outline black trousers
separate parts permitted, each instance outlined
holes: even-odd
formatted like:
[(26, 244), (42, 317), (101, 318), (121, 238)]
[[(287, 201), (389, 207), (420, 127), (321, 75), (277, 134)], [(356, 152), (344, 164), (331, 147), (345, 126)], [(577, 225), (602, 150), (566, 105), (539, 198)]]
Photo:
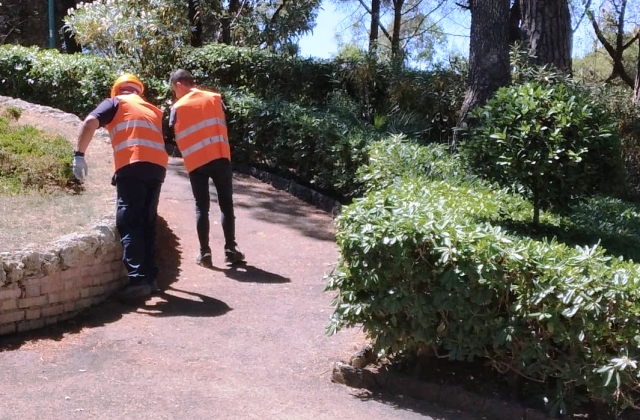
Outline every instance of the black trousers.
[(210, 203), (209, 180), (211, 178), (216, 189), (219, 207), (221, 212), (221, 221), (225, 242), (225, 249), (232, 249), (237, 245), (235, 241), (235, 219), (232, 194), (232, 177), (231, 162), (225, 158), (214, 160), (190, 172), (189, 176), (196, 207), (196, 224), (201, 254), (210, 253), (209, 238), (210, 229), (209, 216)]
[(157, 211), (162, 181), (154, 179), (141, 179), (133, 177), (118, 177), (116, 181), (117, 195), (116, 225), (120, 235), (123, 248), (123, 261), (127, 270), (130, 284), (136, 285), (154, 281), (158, 273), (155, 257)]

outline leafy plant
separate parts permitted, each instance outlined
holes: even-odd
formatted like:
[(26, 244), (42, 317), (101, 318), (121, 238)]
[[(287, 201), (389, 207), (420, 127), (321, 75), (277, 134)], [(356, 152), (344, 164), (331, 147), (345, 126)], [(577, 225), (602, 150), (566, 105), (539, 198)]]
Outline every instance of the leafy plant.
[(18, 126), (9, 124), (7, 119), (0, 117), (0, 194), (17, 194), (32, 190), (47, 192), (53, 189), (66, 189), (74, 186), (74, 179), (72, 171), (72, 147), (66, 139), (60, 136), (50, 136), (31, 126)]
[(469, 124), (469, 133), (460, 148), (462, 156), (481, 175), (502, 185), (520, 189), (532, 199), (534, 206), (534, 224), (538, 224), (541, 210), (550, 208), (565, 209), (575, 199), (598, 190), (600, 179), (605, 178), (609, 182), (617, 176), (620, 169), (620, 144), (613, 118), (604, 107), (600, 106), (581, 91), (563, 83), (545, 85), (535, 82), (526, 83), (500, 89), (486, 105), (472, 111)]
[[(361, 170), (368, 193), (344, 208), (336, 220), (340, 260), (327, 282), (327, 289), (337, 292), (328, 333), (360, 324), (381, 353), (399, 358), (427, 348), (437, 355), (454, 360), (488, 362), (496, 371), (541, 383), (539, 399), (548, 401), (550, 411), (569, 413), (587, 400), (603, 402), (613, 417), (636, 402), (640, 394), (637, 363), (640, 322), (640, 268), (624, 256), (640, 255), (639, 208), (628, 203), (599, 197), (573, 204), (568, 214), (541, 212), (541, 226), (558, 227), (550, 236), (531, 237), (526, 229), (518, 229), (516, 221), (526, 228), (533, 205), (523, 197), (466, 174), (463, 163), (440, 146), (421, 147), (395, 137), (371, 146), (369, 163)], [(606, 237), (606, 250), (599, 242)], [(616, 249), (614, 257), (608, 248)]]
[(20, 107), (14, 106), (9, 106), (3, 109), (3, 114), (8, 118), (15, 121), (18, 121), (22, 114), (22, 110)]

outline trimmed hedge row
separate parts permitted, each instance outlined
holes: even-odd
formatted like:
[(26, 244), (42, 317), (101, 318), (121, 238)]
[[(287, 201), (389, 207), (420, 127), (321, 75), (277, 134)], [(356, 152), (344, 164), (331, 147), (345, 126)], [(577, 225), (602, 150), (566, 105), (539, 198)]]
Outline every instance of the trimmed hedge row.
[[(232, 141), (234, 161), (259, 167), (287, 176), (338, 199), (346, 199), (359, 192), (355, 174), (357, 169), (366, 159), (365, 144), (378, 137), (375, 131), (341, 106), (333, 103), (331, 108), (306, 107), (283, 100), (279, 97), (264, 99), (241, 89), (223, 89), (226, 104), (229, 130)], [(40, 104), (55, 107), (83, 117), (108, 95), (118, 70), (108, 61), (97, 57), (79, 54), (65, 56), (54, 51), (14, 46), (0, 47), (0, 94), (19, 98)], [(168, 112), (169, 91), (165, 80), (145, 79), (146, 90), (145, 95), (151, 102), (159, 105)], [(221, 60), (231, 60), (230, 56), (236, 49), (230, 47)], [(215, 85), (210, 79), (205, 79), (205, 86)], [(215, 64), (225, 68), (220, 61), (212, 60)], [(226, 48), (220, 48), (218, 52), (226, 52)]]
[[(327, 289), (337, 291), (329, 332), (361, 324), (380, 352), (397, 356), (427, 349), (453, 360), (487, 360), (499, 373), (509, 373), (548, 384), (539, 399), (547, 398), (549, 410), (564, 414), (584, 402), (584, 396), (609, 404), (612, 414), (634, 404), (640, 396), (638, 360), (640, 354), (640, 266), (623, 256), (639, 253), (640, 247), (638, 208), (616, 200), (617, 210), (625, 208), (626, 217), (612, 211), (612, 199), (593, 199), (574, 208), (577, 218), (572, 226), (571, 217), (542, 213), (540, 223), (551, 227), (558, 224), (565, 232), (580, 229), (587, 237), (581, 246), (553, 237), (530, 238), (521, 227), (529, 227), (533, 206), (522, 198), (465, 175), (455, 157), (447, 157), (439, 147), (422, 148), (396, 139), (379, 143), (371, 149), (371, 163), (362, 173), (371, 188), (368, 194), (344, 209), (337, 220), (337, 239), (342, 259), (329, 280)], [(614, 256), (597, 241), (613, 232), (627, 236), (626, 250), (619, 248), (620, 256)], [(403, 163), (410, 156), (415, 158), (411, 164)]]
[(60, 109), (64, 111), (84, 116), (109, 94), (111, 86), (117, 75), (117, 68), (108, 60), (95, 56), (79, 54), (71, 55), (61, 54), (55, 50), (42, 50), (35, 47), (12, 46), (0, 46), (0, 94)]

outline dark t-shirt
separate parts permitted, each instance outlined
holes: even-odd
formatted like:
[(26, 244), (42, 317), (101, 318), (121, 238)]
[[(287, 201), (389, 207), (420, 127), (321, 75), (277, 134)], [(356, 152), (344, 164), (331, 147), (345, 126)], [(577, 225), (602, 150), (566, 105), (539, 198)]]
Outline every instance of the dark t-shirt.
[[(166, 174), (166, 169), (160, 165), (149, 162), (135, 162), (118, 169), (115, 174), (112, 180), (114, 184), (120, 178), (132, 177), (147, 180), (151, 179), (164, 181)], [(118, 111), (119, 101), (117, 97), (105, 99), (89, 114), (97, 119), (100, 127), (104, 127), (112, 121)]]

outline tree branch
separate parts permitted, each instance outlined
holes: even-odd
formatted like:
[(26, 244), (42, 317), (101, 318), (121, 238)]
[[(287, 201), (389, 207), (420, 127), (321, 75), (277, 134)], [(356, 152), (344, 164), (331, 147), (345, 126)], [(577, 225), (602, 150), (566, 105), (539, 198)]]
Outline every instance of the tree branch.
[(586, 0), (586, 1), (584, 4), (585, 9), (575, 27), (575, 28), (572, 29), (572, 33), (575, 33), (581, 24), (585, 16), (587, 11), (591, 6), (592, 0)]
[[(625, 83), (633, 88), (634, 84), (634, 80), (628, 75), (621, 61), (622, 50), (614, 48), (606, 39), (595, 19), (593, 12), (588, 8), (585, 13), (590, 20), (595, 33), (598, 39), (613, 60), (613, 70), (607, 81), (613, 80), (618, 75)], [(622, 34), (617, 34), (617, 46), (622, 47), (619, 36)], [(620, 19), (622, 22), (622, 17)]]
[[(377, 22), (380, 28), (384, 34), (391, 42), (392, 38), (392, 37), (383, 25), (381, 23), (379, 18)], [(364, 3), (364, 0), (358, 0), (362, 7), (366, 10), (368, 14), (372, 16), (372, 12), (370, 8)]]

